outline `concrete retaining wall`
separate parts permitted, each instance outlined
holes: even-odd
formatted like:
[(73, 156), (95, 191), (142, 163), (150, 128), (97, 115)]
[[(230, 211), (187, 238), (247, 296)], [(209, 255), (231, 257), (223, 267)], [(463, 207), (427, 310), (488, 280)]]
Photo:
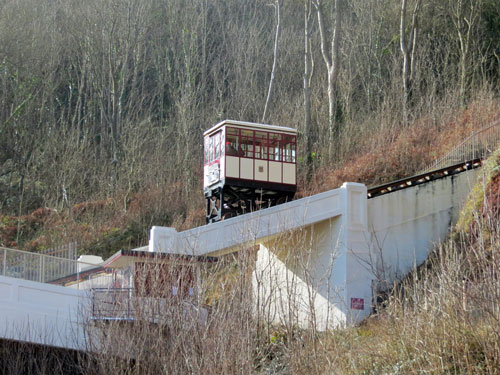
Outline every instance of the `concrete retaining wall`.
[[(275, 322), (294, 319), (292, 323), (305, 327), (313, 323), (320, 329), (328, 329), (336, 326), (359, 322), (371, 312), (373, 288), (383, 288), (406, 274), (416, 265), (422, 263), (436, 244), (446, 239), (451, 226), (455, 224), (460, 210), (477, 178), (480, 168), (366, 200), (366, 186), (346, 182), (341, 188), (264, 210), (179, 233), (171, 228), (152, 227), (148, 250), (193, 255), (217, 255), (237, 251), (249, 244), (259, 246), (253, 281), (254, 293), (260, 300), (256, 302), (262, 314)], [(309, 239), (301, 242), (297, 239), (302, 236)]]
[[(313, 324), (320, 330), (358, 323), (371, 312), (373, 285), (383, 286), (403, 276), (414, 266), (424, 261), (435, 244), (446, 239), (451, 225), (455, 224), (460, 210), (481, 171), (477, 169), (367, 200), (366, 186), (347, 182), (341, 188), (271, 208), (179, 233), (171, 228), (152, 227), (149, 250), (170, 253), (196, 255), (219, 255), (236, 251), (247, 246), (259, 246), (252, 282), (259, 313), (277, 323), (290, 323), (305, 327)], [(83, 350), (86, 346), (84, 325), (90, 316), (88, 291), (74, 289), (0, 276), (0, 337)]]
[(375, 276), (381, 287), (386, 283), (391, 284), (394, 280), (399, 279), (408, 273), (414, 266), (422, 263), (436, 244), (445, 240), (449, 233), (450, 227), (456, 224), (459, 213), (482, 170), (478, 168), (465, 172), (377, 197), (368, 200), (368, 229), (370, 233), (370, 247), (373, 254), (373, 264)]

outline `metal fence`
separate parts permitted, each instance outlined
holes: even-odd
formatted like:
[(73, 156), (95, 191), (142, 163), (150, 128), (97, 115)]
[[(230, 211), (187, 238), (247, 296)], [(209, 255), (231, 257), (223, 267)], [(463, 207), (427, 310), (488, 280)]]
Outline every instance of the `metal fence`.
[(0, 248), (0, 275), (33, 281), (42, 282), (46, 283), (79, 273), (79, 269), (78, 265), (87, 265), (95, 268), (95, 265), (84, 263), (71, 259), (66, 259), (43, 254), (36, 253), (19, 250), (4, 248)]
[(133, 293), (133, 288), (116, 288), (112, 289), (104, 288), (94, 288), (92, 291), (92, 319), (117, 319), (130, 320), (135, 316), (134, 301), (132, 301)]
[[(168, 311), (167, 302), (167, 298), (142, 296), (137, 295), (134, 288), (92, 288), (92, 318), (102, 320), (127, 320), (144, 319), (150, 321), (158, 321), (166, 317)], [(168, 299), (170, 307), (174, 299)]]
[(144, 320), (158, 323), (164, 321), (170, 321), (174, 316), (185, 318), (197, 319), (200, 322), (206, 322), (207, 316), (207, 309), (197, 305), (195, 298), (179, 297), (168, 297), (148, 296), (138, 295), (134, 288), (92, 288), (92, 319), (97, 320)]
[(483, 159), (496, 149), (500, 143), (500, 121), (496, 121), (490, 125), (479, 130), (471, 132), (471, 135), (445, 155), (426, 167), (425, 169), (420, 172), (421, 174), (455, 165), (469, 161), (479, 159)]
[(36, 253), (48, 255), (60, 258), (64, 258), (68, 259), (77, 260), (77, 242), (72, 242), (67, 244), (57, 246), (52, 248), (40, 250)]

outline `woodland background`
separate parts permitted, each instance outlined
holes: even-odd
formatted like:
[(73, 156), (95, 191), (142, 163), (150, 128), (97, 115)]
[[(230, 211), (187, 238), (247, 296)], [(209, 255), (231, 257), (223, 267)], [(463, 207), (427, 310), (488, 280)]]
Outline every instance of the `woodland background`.
[(299, 134), (300, 196), (337, 186), (344, 181), (360, 181), (370, 185), (414, 173), (476, 129), (499, 117), (498, 87), (500, 76), (500, 3), (496, 0), (167, 0), (0, 0), (0, 245), (34, 250), (76, 240), (83, 251), (107, 255), (121, 248), (145, 244), (150, 225), (169, 225), (182, 229), (204, 223), (202, 187), (202, 131), (225, 118), (297, 127)]

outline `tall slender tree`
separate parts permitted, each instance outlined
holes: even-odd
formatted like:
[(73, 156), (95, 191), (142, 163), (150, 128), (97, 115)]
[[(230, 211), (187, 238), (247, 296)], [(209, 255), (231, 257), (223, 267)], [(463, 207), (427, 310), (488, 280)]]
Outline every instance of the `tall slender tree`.
[(446, 6), (454, 26), (458, 41), (459, 49), (459, 83), (460, 97), (463, 103), (465, 103), (470, 83), (471, 59), (471, 51), (475, 42), (476, 33), (483, 5), (483, 0), (448, 0)]
[(410, 100), (412, 83), (413, 79), (415, 54), (418, 36), (418, 14), (421, 2), (421, 0), (416, 0), (412, 15), (412, 20), (408, 30), (406, 21), (407, 5), (407, 0), (401, 0), (400, 25), (400, 48), (403, 55), (402, 81), (403, 83), (403, 113), (404, 121), (408, 122), (408, 108)]
[(311, 51), (312, 12), (312, 0), (305, 0), (304, 3), (304, 70), (303, 81), (304, 103), (304, 130), (306, 150), (306, 158), (308, 173), (311, 173), (312, 157), (312, 144), (311, 121), (311, 82), (313, 71), (313, 57)]
[(271, 98), (274, 80), (275, 80), (276, 70), (278, 58), (280, 30), (281, 26), (281, 12), (282, 0), (275, 0), (272, 5), (275, 11), (276, 27), (274, 42), (273, 55), (273, 62), (269, 84), (268, 91), (261, 122), (265, 124), (269, 105)]
[(336, 121), (336, 102), (337, 98), (336, 91), (336, 85), (340, 67), (340, 55), (339, 48), (342, 29), (342, 0), (334, 0), (334, 6), (333, 10), (331, 32), (329, 32), (325, 23), (325, 1), (321, 0), (314, 0), (313, 3), (316, 9), (317, 13), (320, 38), (321, 51), (325, 65), (327, 69), (327, 87), (329, 106), (329, 114), (328, 151), (329, 157), (333, 157), (333, 147), (335, 139), (339, 132), (338, 125)]

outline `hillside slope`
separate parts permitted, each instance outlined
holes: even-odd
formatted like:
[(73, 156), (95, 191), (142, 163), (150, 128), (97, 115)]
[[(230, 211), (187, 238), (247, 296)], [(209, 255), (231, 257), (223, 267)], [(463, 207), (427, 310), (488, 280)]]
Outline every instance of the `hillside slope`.
[[(146, 244), (149, 236), (149, 230), (152, 225), (173, 226), (180, 231), (204, 224), (204, 204), (202, 192), (202, 171), (201, 166), (195, 178), (200, 189), (186, 194), (184, 185), (168, 183), (151, 187), (132, 194), (117, 194), (106, 199), (84, 201), (63, 209), (42, 207), (26, 215), (17, 216), (0, 213), (0, 246), (36, 251), (56, 245), (77, 241), (80, 252), (108, 256), (121, 248), (128, 249)], [(297, 197), (307, 196), (338, 187), (345, 181), (365, 183), (369, 186), (378, 184), (414, 174), (451, 149), (474, 131), (500, 119), (500, 100), (492, 97), (479, 97), (468, 106), (450, 113), (423, 117), (397, 131), (393, 128), (361, 133), (356, 139), (356, 144), (346, 156), (335, 163), (324, 163), (319, 158), (314, 164), (312, 176), (308, 177), (304, 159), (299, 165), (299, 190)]]

